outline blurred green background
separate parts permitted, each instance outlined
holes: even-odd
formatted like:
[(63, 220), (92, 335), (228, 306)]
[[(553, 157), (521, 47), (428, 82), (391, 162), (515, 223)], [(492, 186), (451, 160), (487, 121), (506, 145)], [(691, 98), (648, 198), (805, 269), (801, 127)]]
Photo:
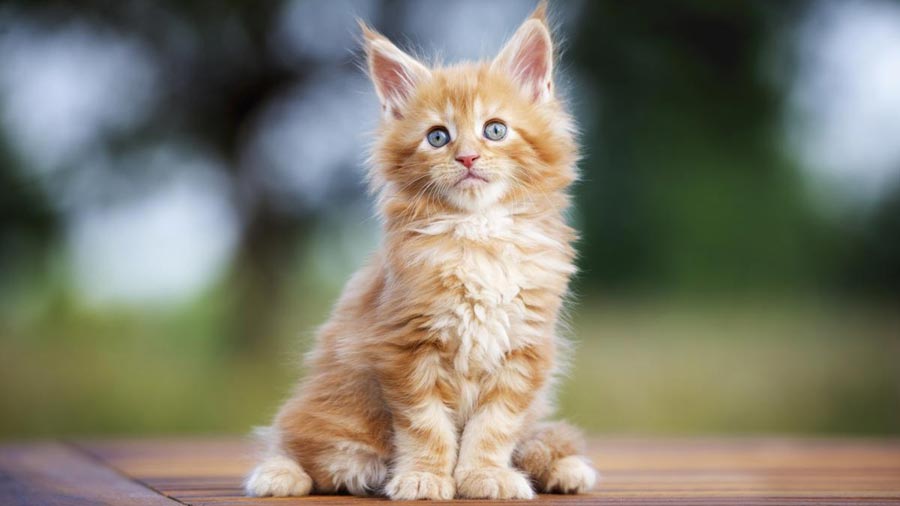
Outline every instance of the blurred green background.
[[(363, 182), (365, 153), (380, 110), (361, 69), (354, 17), (364, 18), (405, 47), (450, 61), (491, 56), (534, 7), (531, 1), (118, 1), (6, 1), (0, 11), (0, 439), (59, 434), (241, 432), (267, 422), (301, 371), (299, 359), (347, 277), (378, 243), (378, 229)], [(578, 349), (560, 395), (560, 413), (594, 432), (650, 433), (900, 434), (900, 3), (887, 1), (556, 1), (550, 6), (562, 45), (559, 83), (582, 127), (584, 155), (573, 220), (583, 235), (571, 322)]]

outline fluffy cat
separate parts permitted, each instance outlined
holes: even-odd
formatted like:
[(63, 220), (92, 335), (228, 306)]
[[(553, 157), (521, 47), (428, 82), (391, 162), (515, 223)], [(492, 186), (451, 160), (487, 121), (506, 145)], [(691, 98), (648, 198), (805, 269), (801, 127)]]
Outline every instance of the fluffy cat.
[(268, 451), (246, 482), (246, 493), (255, 496), (298, 496), (316, 493), (384, 494), (393, 499), (529, 499), (541, 492), (580, 493), (593, 487), (597, 474), (581, 452), (580, 434), (562, 422), (541, 422), (551, 411), (549, 396), (563, 344), (555, 330), (573, 267), (575, 234), (563, 217), (571, 201), (566, 191), (576, 176), (577, 149), (573, 121), (554, 94), (552, 42), (542, 3), (493, 61), (429, 69), (393, 45), (389, 40), (362, 24), (369, 71), (385, 112), (371, 158), (371, 185), (377, 196), (385, 239), (378, 253), (351, 279), (307, 358), (310, 371), (267, 429)]

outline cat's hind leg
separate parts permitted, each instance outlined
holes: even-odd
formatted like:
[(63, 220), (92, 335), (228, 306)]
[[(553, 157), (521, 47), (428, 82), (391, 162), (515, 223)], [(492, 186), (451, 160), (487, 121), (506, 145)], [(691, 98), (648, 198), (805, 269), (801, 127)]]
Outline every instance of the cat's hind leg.
[(579, 430), (563, 422), (550, 422), (537, 425), (518, 445), (513, 456), (514, 465), (528, 474), (536, 484), (539, 490), (546, 493), (576, 494), (585, 492), (593, 488), (598, 478), (597, 473), (583, 453), (584, 444), (582, 436)]
[(335, 368), (316, 375), (304, 387), (296, 397), (286, 402), (276, 419), (279, 435), (279, 445), (284, 454), (293, 456), (312, 480), (314, 492), (326, 494), (348, 492), (359, 497), (381, 493), (388, 475), (388, 462), (392, 456), (391, 417), (380, 398), (377, 386), (367, 375)]
[(388, 476), (388, 455), (364, 442), (357, 440), (346, 439), (331, 441), (306, 459), (309, 473), (313, 477), (315, 492), (329, 494), (346, 492), (358, 496), (369, 496), (381, 493)]
[(244, 482), (247, 495), (258, 497), (267, 496), (283, 497), (288, 496), (304, 496), (311, 493), (330, 494), (348, 492), (359, 497), (380, 493), (387, 478), (387, 461), (389, 456), (386, 451), (358, 438), (352, 438), (329, 424), (321, 423), (315, 428), (316, 434), (311, 437), (307, 434), (285, 434), (269, 447), (264, 457)]

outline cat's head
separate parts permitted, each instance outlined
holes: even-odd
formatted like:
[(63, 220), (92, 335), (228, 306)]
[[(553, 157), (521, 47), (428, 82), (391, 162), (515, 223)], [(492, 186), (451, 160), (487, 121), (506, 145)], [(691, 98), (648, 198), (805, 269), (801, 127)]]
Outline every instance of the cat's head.
[(474, 211), (498, 204), (522, 205), (559, 194), (575, 179), (576, 148), (573, 123), (555, 94), (553, 76), (554, 50), (543, 3), (521, 26), (493, 61), (430, 68), (398, 48), (382, 35), (362, 25), (370, 74), (384, 112), (373, 152), (373, 182), (394, 207), (435, 206), (464, 211)]

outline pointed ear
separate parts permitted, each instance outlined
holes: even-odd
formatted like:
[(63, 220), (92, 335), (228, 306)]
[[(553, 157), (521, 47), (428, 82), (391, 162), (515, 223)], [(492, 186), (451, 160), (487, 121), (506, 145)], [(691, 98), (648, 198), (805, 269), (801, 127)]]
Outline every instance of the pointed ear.
[(365, 50), (367, 56), (369, 73), (381, 102), (385, 114), (398, 118), (402, 117), (405, 104), (412, 95), (417, 85), (430, 77), (430, 71), (422, 64), (398, 48), (384, 36), (369, 27), (364, 22), (358, 21), (364, 37)]
[(501, 51), (492, 64), (492, 68), (499, 71), (507, 72), (532, 99), (537, 102), (549, 100), (553, 95), (552, 71), (553, 67), (553, 46), (546, 18), (546, 2), (542, 1), (534, 12), (518, 29), (510, 40)]

